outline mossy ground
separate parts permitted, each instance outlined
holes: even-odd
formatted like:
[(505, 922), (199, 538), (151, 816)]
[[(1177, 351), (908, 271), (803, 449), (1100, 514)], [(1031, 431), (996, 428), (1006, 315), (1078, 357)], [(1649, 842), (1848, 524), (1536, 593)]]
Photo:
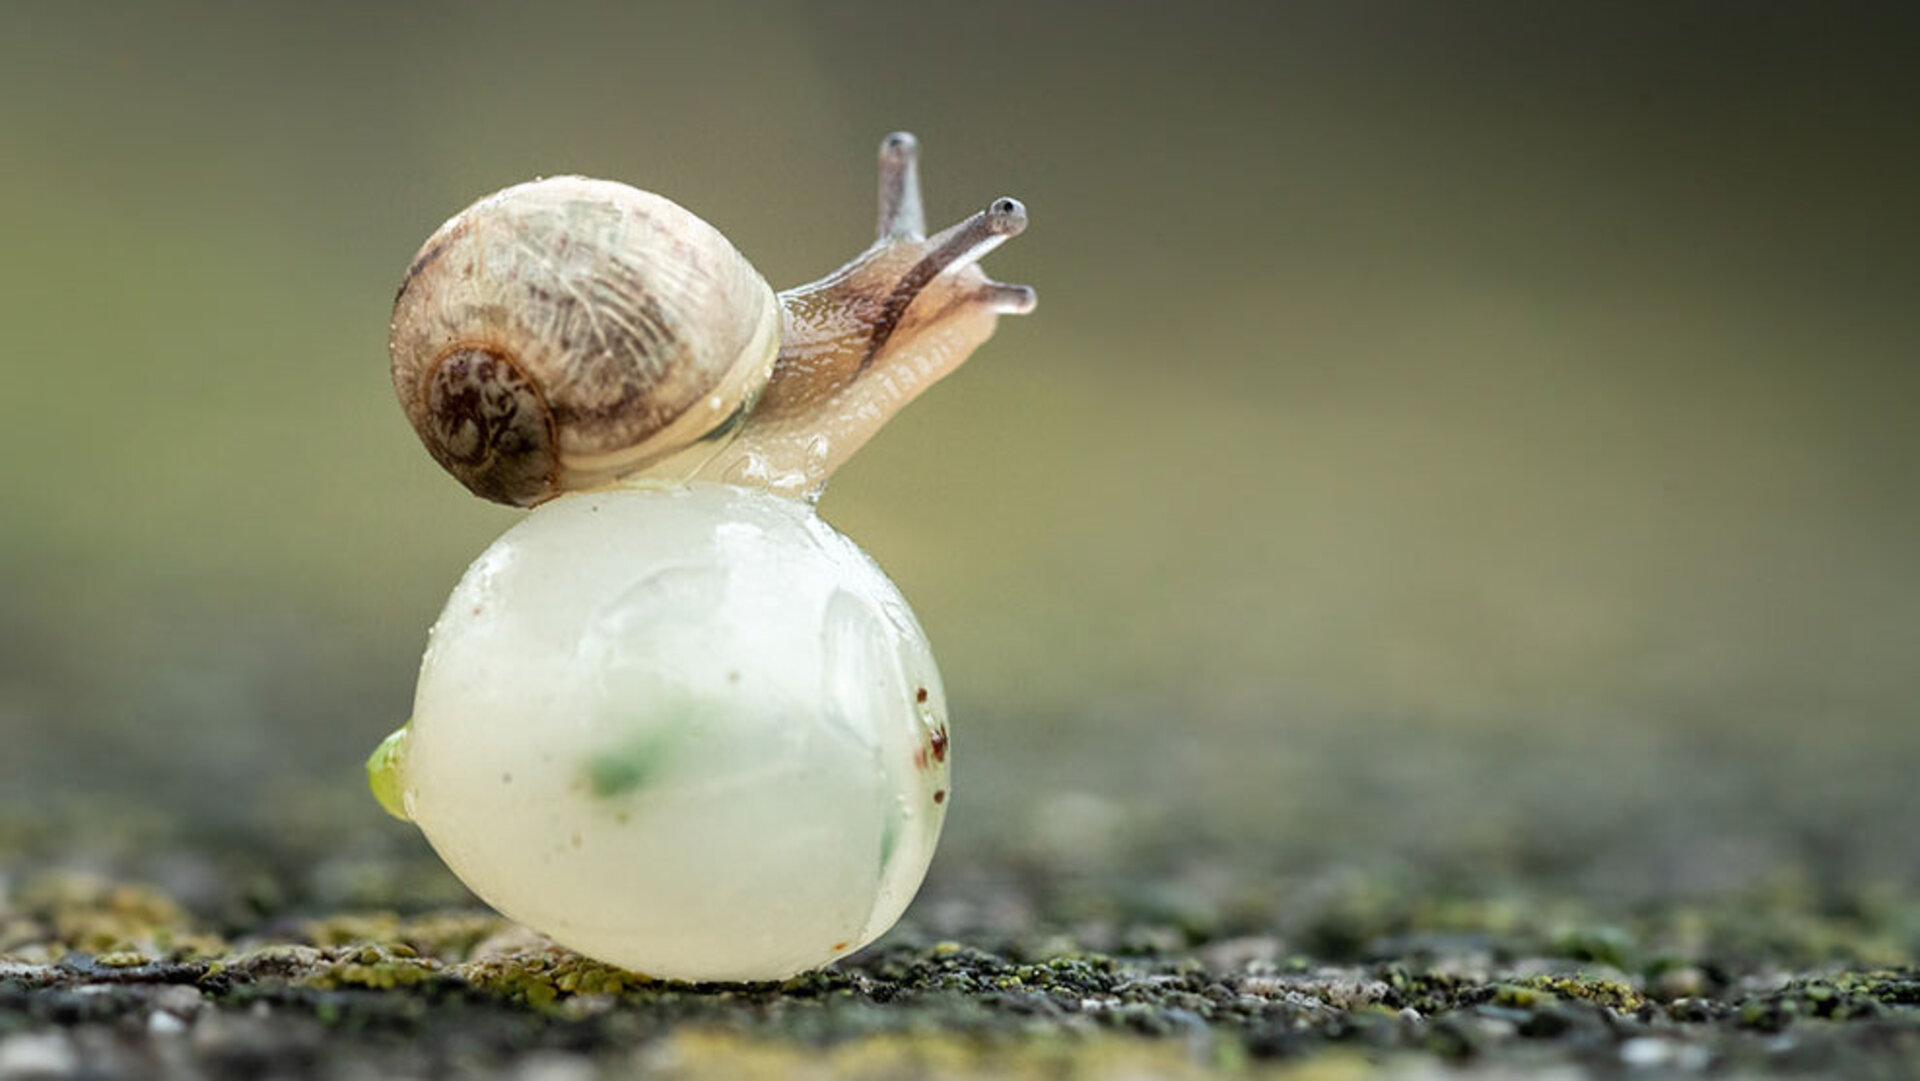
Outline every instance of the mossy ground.
[(1910, 1076), (1920, 1069), (1920, 905), (1892, 893), (1842, 902), (1818, 890), (1786, 888), (1708, 903), (1604, 910), (1514, 887), (1470, 892), (1393, 876), (1077, 875), (1015, 865), (966, 869), (935, 882), (912, 920), (875, 947), (830, 969), (777, 984), (710, 987), (656, 982), (581, 958), (477, 908), (203, 916), (153, 887), (71, 872), (39, 872), (12, 883), (0, 915), (0, 1076), (486, 1076), (578, 1078), (645, 1072), (675, 1077), (902, 1076), (1059, 1077), (1244, 1075), (1342, 1078), (1370, 1073), (1528, 1075), (1555, 1067), (1598, 1072)]
[(1103, 751), (973, 758), (931, 876), (900, 926), (874, 946), (821, 972), (773, 986), (703, 987), (654, 982), (571, 955), (484, 910), (448, 875), (415, 830), (382, 815), (354, 776), (357, 753), (303, 783), (289, 774), (219, 815), (181, 810), (171, 776), (152, 791), (90, 783), (0, 789), (0, 1081), (20, 1077), (481, 1077), (567, 1079), (603, 1076), (1131, 1077), (1232, 1076), (1694, 1076), (1920, 1077), (1920, 790), (1910, 782), (1920, 735), (1895, 723), (1865, 734), (1811, 726), (1718, 739), (1679, 726), (1444, 729), (1381, 722), (1254, 729), (1244, 745), (1210, 730), (1208, 764), (1228, 756), (1245, 768), (1189, 774), (1157, 729), (1114, 723)]

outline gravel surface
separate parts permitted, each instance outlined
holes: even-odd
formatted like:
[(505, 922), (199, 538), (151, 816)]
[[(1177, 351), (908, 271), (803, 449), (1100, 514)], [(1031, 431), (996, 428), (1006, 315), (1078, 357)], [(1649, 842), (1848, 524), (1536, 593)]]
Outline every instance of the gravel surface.
[(1708, 904), (1598, 907), (1512, 882), (1468, 891), (1403, 869), (1290, 877), (1194, 863), (1145, 875), (1073, 873), (1017, 861), (944, 868), (907, 922), (875, 947), (829, 970), (770, 985), (700, 986), (655, 982), (581, 959), (475, 906), (319, 912), (284, 903), (269, 910), (221, 877), (186, 904), (157, 888), (94, 873), (52, 870), (13, 877), (0, 915), (0, 1077), (491, 1077), (572, 1079), (644, 1072), (670, 1076), (1178, 1076), (1277, 1072), (1305, 1076), (1746, 1075), (1902, 1077), (1920, 1070), (1920, 973), (1908, 963), (1920, 911), (1903, 893), (1838, 897), (1808, 882)]
[(0, 1078), (280, 1077), (918, 1076), (1171, 1077), (1215, 1075), (1920, 1077), (1920, 794), (1909, 781), (1917, 738), (1908, 726), (1750, 728), (1739, 737), (1672, 724), (1562, 724), (1551, 729), (1291, 722), (1281, 743), (1265, 727), (1207, 733), (1206, 759), (1181, 749), (1185, 728), (1113, 722), (1101, 742), (1012, 754), (981, 738), (931, 876), (901, 925), (874, 946), (828, 970), (773, 986), (664, 985), (580, 959), (486, 911), (446, 872), (414, 831), (384, 817), (345, 766), (261, 774), (257, 790), (206, 791), (207, 811), (181, 805), (178, 784), (115, 785), (48, 772), (0, 793)]

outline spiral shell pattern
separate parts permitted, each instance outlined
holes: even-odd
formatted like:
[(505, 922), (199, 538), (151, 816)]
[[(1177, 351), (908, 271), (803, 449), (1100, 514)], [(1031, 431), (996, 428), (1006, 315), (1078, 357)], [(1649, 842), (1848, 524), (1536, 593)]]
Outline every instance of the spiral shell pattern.
[(669, 199), (614, 182), (561, 176), (519, 185), (484, 198), (443, 225), (423, 246), (405, 275), (396, 300), (390, 345), (394, 385), (401, 404), (433, 458), (476, 494), (498, 502), (530, 506), (567, 490), (596, 487), (645, 469), (725, 430), (764, 385), (779, 346), (780, 308), (771, 288), (721, 233)]

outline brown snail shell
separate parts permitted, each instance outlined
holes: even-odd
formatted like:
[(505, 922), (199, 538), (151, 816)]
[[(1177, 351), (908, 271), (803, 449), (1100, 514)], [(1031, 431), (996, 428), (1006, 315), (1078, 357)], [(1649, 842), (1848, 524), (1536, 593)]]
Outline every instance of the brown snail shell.
[(559, 176), (507, 188), (474, 204), (438, 229), (411, 263), (396, 298), (390, 343), (393, 381), (399, 401), (432, 457), (472, 491), (492, 501), (524, 506), (640, 472), (728, 429), (764, 386), (779, 347), (782, 311), (771, 287), (717, 229), (664, 197), (611, 181)]

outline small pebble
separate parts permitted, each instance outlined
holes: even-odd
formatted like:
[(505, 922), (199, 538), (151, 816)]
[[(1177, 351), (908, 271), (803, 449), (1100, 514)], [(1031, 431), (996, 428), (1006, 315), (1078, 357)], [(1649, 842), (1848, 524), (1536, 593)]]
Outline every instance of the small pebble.
[(1628, 1067), (1645, 1068), (1663, 1065), (1671, 1059), (1671, 1044), (1663, 1039), (1648, 1037), (1628, 1039), (1619, 1048), (1620, 1059)]
[(1711, 1059), (1711, 1051), (1703, 1046), (1655, 1037), (1639, 1037), (1626, 1040), (1620, 1045), (1619, 1053), (1622, 1064), (1635, 1069), (1651, 1069), (1665, 1067), (1681, 1071), (1699, 1071), (1705, 1069)]
[(1686, 998), (1700, 997), (1708, 991), (1708, 981), (1705, 972), (1696, 966), (1686, 965), (1673, 968), (1661, 973), (1654, 982), (1653, 990), (1658, 997), (1669, 1001)]
[(16, 1081), (67, 1076), (78, 1069), (77, 1056), (70, 1041), (61, 1034), (17, 1034), (0, 1042), (0, 1080)]
[(1242, 971), (1260, 973), (1270, 973), (1283, 952), (1281, 942), (1273, 936), (1246, 936), (1209, 943), (1198, 950), (1198, 956), (1209, 969), (1217, 971)]
[(190, 1019), (199, 1012), (204, 1003), (204, 996), (198, 988), (187, 985), (173, 985), (159, 989), (152, 998), (153, 1005), (158, 1009), (182, 1019)]

